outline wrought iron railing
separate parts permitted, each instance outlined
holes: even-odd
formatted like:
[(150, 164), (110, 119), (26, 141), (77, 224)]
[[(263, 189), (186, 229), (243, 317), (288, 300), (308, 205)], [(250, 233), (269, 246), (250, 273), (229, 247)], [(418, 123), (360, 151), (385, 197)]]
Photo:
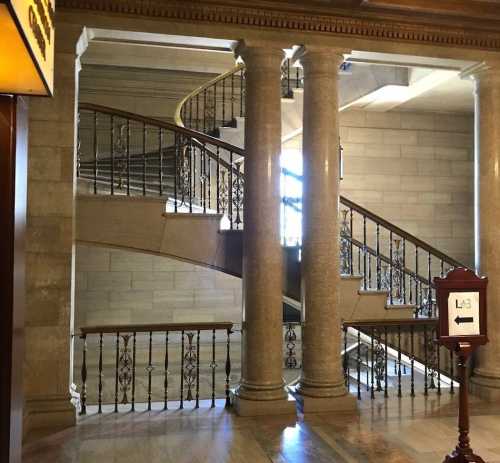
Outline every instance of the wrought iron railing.
[(235, 126), (236, 117), (243, 117), (245, 113), (245, 65), (239, 64), (229, 71), (209, 81), (183, 98), (177, 107), (175, 117), (175, 121), (177, 125), (208, 134), (217, 136), (219, 127), (228, 126)]
[(224, 397), (226, 406), (230, 405), (229, 389), (231, 369), (230, 340), (233, 324), (228, 322), (211, 323), (97, 326), (80, 328), (80, 337), (83, 343), (82, 351), (80, 404), (81, 414), (86, 414), (88, 405), (95, 405), (97, 413), (102, 413), (104, 405), (111, 405), (114, 412), (122, 411), (125, 407), (127, 411), (135, 411), (137, 403), (145, 403), (148, 410), (152, 410), (152, 402), (161, 402), (165, 411), (170, 400), (178, 401), (180, 409), (184, 408), (186, 402), (193, 403), (195, 408), (199, 408), (201, 399), (209, 399), (211, 407), (215, 407), (217, 398)]
[(427, 396), (433, 390), (440, 396), (443, 388), (453, 395), (455, 388), (454, 377), (456, 360), (454, 354), (436, 343), (437, 333), (437, 318), (427, 319), (403, 319), (399, 320), (347, 322), (343, 324), (344, 355), (343, 364), (346, 386), (355, 392), (360, 400), (366, 393), (373, 399), (379, 394), (386, 398), (393, 394), (399, 397), (406, 395), (413, 397), (420, 392)]
[(78, 152), (77, 177), (86, 180), (94, 194), (137, 195), (165, 197), (172, 212), (190, 212), (217, 213), (227, 217), (231, 229), (241, 229), (243, 221), (243, 189), (242, 158), (244, 151), (213, 137), (165, 122), (103, 106), (81, 103), (79, 109)]
[(362, 276), (362, 289), (367, 290), (388, 291), (388, 304), (393, 305), (413, 305), (417, 316), (437, 317), (437, 310), (433, 280), (436, 275), (442, 277), (453, 268), (466, 266), (450, 257), (416, 237), (368, 210), (342, 196), (341, 199), (341, 229), (340, 254), (342, 274)]

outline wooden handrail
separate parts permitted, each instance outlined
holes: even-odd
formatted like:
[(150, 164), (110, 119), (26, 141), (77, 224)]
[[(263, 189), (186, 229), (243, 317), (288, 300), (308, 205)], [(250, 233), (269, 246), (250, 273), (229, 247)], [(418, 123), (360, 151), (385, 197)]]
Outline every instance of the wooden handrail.
[(245, 156), (245, 152), (243, 149), (225, 142), (219, 139), (206, 134), (157, 119), (143, 116), (114, 108), (88, 103), (79, 103), (80, 110), (94, 111), (125, 119), (133, 120), (144, 124), (158, 127), (173, 131), (202, 142), (217, 146), (222, 149), (235, 153), (241, 156)]
[(158, 332), (191, 331), (223, 330), (232, 331), (233, 323), (231, 322), (200, 322), (198, 323), (178, 323), (156, 324), (134, 324), (112, 325), (101, 325), (80, 327), (80, 337), (83, 337), (89, 334), (120, 333)]
[(412, 319), (395, 319), (381, 320), (379, 319), (369, 320), (349, 321), (341, 323), (345, 329), (349, 327), (355, 328), (360, 327), (360, 328), (371, 327), (398, 326), (414, 326), (437, 325), (439, 319), (435, 318), (414, 318)]
[(391, 231), (396, 235), (412, 243), (419, 248), (424, 250), (430, 253), (434, 256), (455, 267), (461, 267), (468, 268), (465, 265), (446, 255), (437, 249), (416, 237), (368, 210), (348, 199), (340, 195), (340, 201), (343, 205), (353, 209), (361, 215), (366, 217), (374, 222)]
[(184, 127), (181, 115), (182, 109), (185, 103), (189, 100), (202, 92), (206, 89), (223, 80), (231, 75), (236, 73), (245, 68), (245, 65), (242, 63), (237, 65), (229, 71), (217, 76), (191, 92), (180, 101), (176, 108), (174, 119), (175, 123), (180, 127)]

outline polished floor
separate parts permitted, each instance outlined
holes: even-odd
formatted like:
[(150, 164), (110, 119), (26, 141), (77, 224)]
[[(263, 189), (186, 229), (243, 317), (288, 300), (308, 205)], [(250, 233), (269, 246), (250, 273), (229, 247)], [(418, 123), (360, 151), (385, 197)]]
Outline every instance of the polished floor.
[[(78, 426), (31, 443), (25, 447), (23, 463), (88, 463), (92, 462), (121, 463), (269, 463), (378, 462), (401, 463), (411, 462), (440, 463), (446, 453), (454, 447), (457, 438), (456, 423), (456, 397), (447, 393), (440, 396), (434, 394), (428, 397), (377, 399), (373, 401), (367, 398), (359, 402), (359, 414), (339, 414), (327, 413), (293, 419), (285, 417), (240, 418), (220, 407), (213, 409), (159, 411), (95, 415), (80, 420)], [(488, 404), (471, 398), (471, 431), (472, 447), (488, 463), (500, 463), (500, 404)]]

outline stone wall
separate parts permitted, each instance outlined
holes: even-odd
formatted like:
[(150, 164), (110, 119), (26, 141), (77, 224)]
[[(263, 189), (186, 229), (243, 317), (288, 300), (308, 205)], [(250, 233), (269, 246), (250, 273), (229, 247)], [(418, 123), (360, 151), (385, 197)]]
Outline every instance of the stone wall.
[(75, 327), (103, 324), (124, 324), (229, 321), (240, 324), (241, 318), (241, 279), (216, 271), (173, 259), (134, 252), (78, 244), (76, 251)]
[(473, 266), (473, 116), (432, 113), (426, 113), (346, 111), (341, 113), (341, 141), (344, 148), (344, 179), (341, 183), (341, 194), (394, 223), (463, 263)]

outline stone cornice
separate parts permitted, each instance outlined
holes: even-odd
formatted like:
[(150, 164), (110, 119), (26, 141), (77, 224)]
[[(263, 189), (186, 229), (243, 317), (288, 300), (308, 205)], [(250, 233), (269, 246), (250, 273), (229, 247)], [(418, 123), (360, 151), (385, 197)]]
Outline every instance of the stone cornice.
[(312, 6), (307, 14), (297, 3), (273, 2), (273, 8), (266, 2), (252, 2), (252, 6), (245, 6), (236, 1), (228, 2), (210, 0), (205, 1), (147, 0), (57, 0), (57, 8), (63, 8), (135, 15), (179, 21), (216, 23), (230, 25), (328, 34), (359, 38), (479, 49), (500, 51), (500, 22), (496, 31), (492, 29), (492, 24), (488, 24), (488, 28), (481, 28), (481, 21), (455, 24), (447, 19), (418, 15), (411, 17), (404, 15), (360, 15), (359, 9), (323, 8)]

